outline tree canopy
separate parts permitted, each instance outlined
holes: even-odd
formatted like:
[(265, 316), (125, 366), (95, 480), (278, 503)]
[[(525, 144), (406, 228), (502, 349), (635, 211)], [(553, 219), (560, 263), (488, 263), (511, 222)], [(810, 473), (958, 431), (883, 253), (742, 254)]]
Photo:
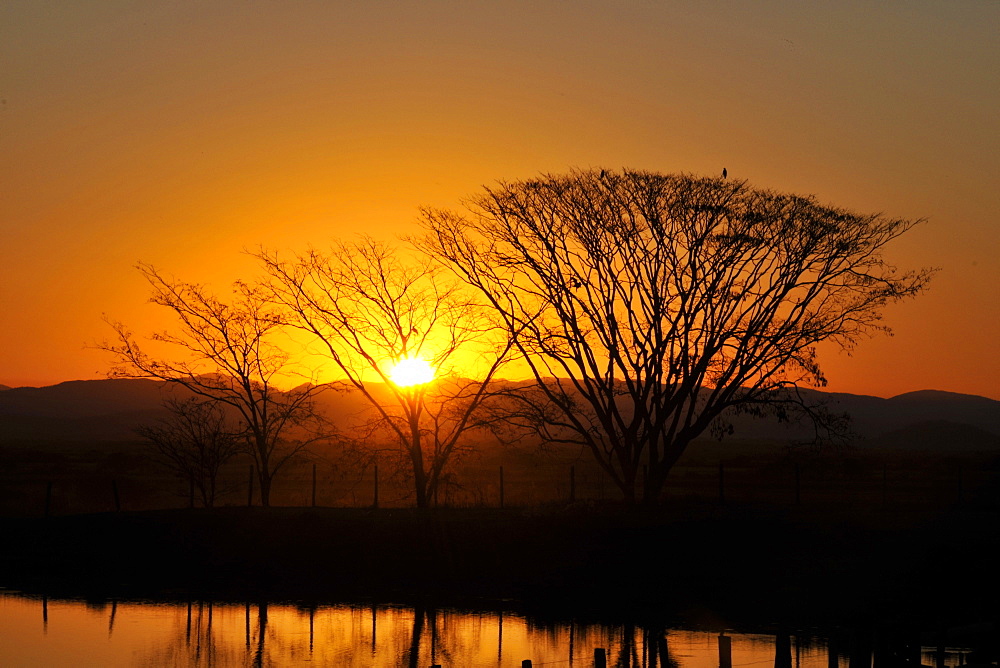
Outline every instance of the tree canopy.
[(848, 350), (865, 337), (886, 329), (881, 320), (884, 306), (922, 292), (931, 277), (932, 270), (899, 271), (883, 257), (884, 247), (919, 222), (821, 205), (815, 198), (755, 189), (746, 182), (627, 170), (620, 172), (581, 171), (497, 184), (467, 199), (465, 212), (429, 209), (422, 211), (424, 234), (417, 243), (483, 295), (532, 371), (534, 386), (508, 394), (511, 421), (535, 428), (544, 438), (585, 445), (620, 487), (626, 499), (657, 500), (673, 465), (689, 443), (731, 412), (808, 409), (795, 392), (801, 386), (826, 384), (814, 346), (828, 340)]
[[(343, 379), (341, 386), (361, 394), (374, 411), (375, 419), (370, 422), (365, 447), (374, 452), (373, 435), (386, 434), (408, 465), (399, 468), (409, 472), (418, 508), (427, 506), (448, 474), (447, 468), (463, 449), (467, 432), (479, 425), (475, 416), (492, 378), (505, 361), (511, 345), (484, 319), (481, 305), (467, 299), (451, 277), (422, 259), (406, 258), (399, 249), (366, 238), (355, 243), (339, 243), (326, 252), (314, 251), (285, 260), (263, 251), (256, 254), (268, 274), (271, 299), (286, 310), (289, 323), (310, 334)], [(413, 362), (423, 366), (437, 377), (432, 382), (402, 383), (392, 371)], [(468, 368), (459, 374), (456, 364), (472, 355), (484, 363), (477, 375)]]

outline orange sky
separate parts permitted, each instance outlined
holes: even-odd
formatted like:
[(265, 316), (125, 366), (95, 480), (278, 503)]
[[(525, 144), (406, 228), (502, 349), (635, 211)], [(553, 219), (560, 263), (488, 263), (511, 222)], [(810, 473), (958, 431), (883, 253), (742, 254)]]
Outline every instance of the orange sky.
[(419, 205), (451, 206), (483, 184), (576, 167), (623, 167), (716, 174), (723, 168), (757, 186), (816, 195), (823, 201), (860, 210), (931, 219), (897, 243), (891, 258), (903, 267), (941, 266), (930, 293), (887, 312), (896, 337), (871, 340), (849, 358), (830, 349), (822, 357), (832, 390), (888, 396), (924, 387), (1000, 397), (1000, 259), (1000, 3), (980, 1), (882, 3), (692, 2), (167, 2), (36, 3), (26, 0), (0, 4), (0, 383), (14, 386), (103, 377), (110, 360), (85, 346), (108, 335), (102, 312), (145, 332), (157, 319), (134, 263), (143, 260), (185, 279), (219, 286), (254, 273), (243, 247), (298, 248), (363, 231), (388, 238), (411, 231)]

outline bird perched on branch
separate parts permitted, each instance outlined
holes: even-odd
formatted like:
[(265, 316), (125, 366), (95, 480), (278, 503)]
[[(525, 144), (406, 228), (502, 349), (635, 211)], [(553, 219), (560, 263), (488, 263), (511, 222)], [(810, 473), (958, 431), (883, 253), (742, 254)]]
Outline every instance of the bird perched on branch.
[(722, 178), (725, 179), (727, 178), (727, 169), (725, 168), (723, 168), (722, 173)]

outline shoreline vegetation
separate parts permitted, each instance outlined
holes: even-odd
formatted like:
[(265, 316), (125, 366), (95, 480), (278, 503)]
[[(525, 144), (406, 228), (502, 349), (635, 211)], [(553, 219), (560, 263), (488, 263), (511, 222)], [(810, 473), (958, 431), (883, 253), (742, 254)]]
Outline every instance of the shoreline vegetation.
[(0, 586), (30, 594), (91, 599), (213, 600), (427, 604), (440, 608), (518, 609), (556, 618), (706, 619), (727, 625), (770, 623), (812, 624), (903, 623), (931, 625), (994, 621), (1000, 572), (995, 564), (1000, 538), (995, 506), (958, 505), (936, 512), (840, 507), (786, 509), (684, 502), (654, 509), (629, 509), (613, 504), (580, 503), (501, 509), (362, 509), (283, 507), (167, 510), (1, 519)]

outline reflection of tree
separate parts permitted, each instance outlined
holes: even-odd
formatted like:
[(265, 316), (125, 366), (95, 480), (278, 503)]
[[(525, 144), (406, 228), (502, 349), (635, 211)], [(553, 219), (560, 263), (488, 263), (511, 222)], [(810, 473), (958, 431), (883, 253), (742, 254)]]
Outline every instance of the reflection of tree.
[[(236, 638), (224, 628), (220, 630), (214, 620), (220, 610), (211, 602), (187, 603), (185, 608), (174, 608), (178, 613), (169, 632), (160, 643), (137, 654), (135, 664), (140, 665), (191, 665), (195, 666), (234, 665), (246, 665), (248, 655)], [(128, 615), (137, 609), (131, 606), (120, 614)]]
[(415, 668), (419, 665), (420, 647), (423, 631), (425, 616), (423, 608), (417, 607), (414, 611), (414, 615), (409, 646), (406, 651), (404, 657), (406, 664), (409, 668)]
[(809, 417), (824, 427), (840, 425), (826, 420), (798, 393), (799, 386), (826, 384), (815, 354), (815, 344), (828, 340), (848, 349), (881, 326), (883, 307), (924, 290), (930, 271), (901, 272), (883, 260), (883, 249), (917, 222), (854, 213), (821, 205), (813, 198), (757, 190), (740, 181), (628, 171), (618, 173), (585, 171), (497, 185), (470, 199), (468, 213), (425, 210), (423, 248), (451, 268), (486, 298), (534, 374), (533, 392), (509, 392), (510, 422), (552, 441), (584, 446), (629, 500), (658, 501), (670, 469), (693, 440), (735, 411)]
[(655, 630), (651, 629), (647, 631), (647, 635), (650, 658), (649, 662), (650, 668), (678, 668), (679, 664), (670, 652), (668, 643), (666, 630), (661, 627)]
[[(530, 658), (537, 665), (591, 665), (595, 648), (606, 648), (608, 667), (645, 665), (656, 668), (677, 668), (668, 651), (664, 627), (645, 628), (635, 625), (567, 624), (503, 613), (503, 637), (500, 633), (501, 613), (444, 611), (427, 606), (412, 609), (388, 606), (370, 606), (299, 607), (271, 605), (264, 601), (241, 605), (194, 602), (184, 605), (156, 605), (112, 604), (101, 601), (88, 605), (77, 601), (58, 607), (59, 630), (69, 624), (90, 630), (94, 643), (107, 644), (106, 632), (114, 616), (114, 643), (137, 643), (134, 655), (136, 665), (264, 666), (297, 664), (307, 661), (316, 665), (356, 666), (389, 665), (397, 666), (458, 665), (513, 665)], [(752, 663), (770, 662), (778, 645), (784, 644), (783, 656), (788, 657), (788, 635), (784, 640), (745, 641), (756, 656)], [(671, 630), (695, 649), (706, 647), (705, 634)], [(26, 614), (37, 615), (39, 601), (26, 601)], [(72, 618), (74, 613), (91, 620), (90, 626)]]
[[(313, 335), (345, 381), (345, 388), (359, 392), (374, 410), (377, 418), (368, 426), (372, 433), (387, 433), (407, 462), (418, 507), (426, 507), (447, 476), (447, 468), (462, 448), (467, 431), (476, 426), (476, 412), (485, 395), (485, 389), (507, 354), (510, 346), (489, 340), (495, 333), (482, 317), (482, 310), (441, 277), (435, 268), (404, 261), (397, 250), (371, 240), (336, 246), (326, 254), (313, 251), (289, 262), (262, 251), (257, 255), (270, 275), (273, 298), (292, 311), (292, 323)], [(436, 370), (438, 378), (431, 383), (412, 387), (399, 387), (391, 380), (389, 368), (397, 362), (420, 357)], [(471, 381), (470, 359), (485, 360), (485, 371)]]
[(267, 633), (268, 607), (266, 602), (258, 603), (257, 613), (258, 611), (257, 620), (258, 624), (257, 631), (257, 642), (253, 659), (253, 665), (258, 668), (264, 665), (265, 651), (265, 641)]

